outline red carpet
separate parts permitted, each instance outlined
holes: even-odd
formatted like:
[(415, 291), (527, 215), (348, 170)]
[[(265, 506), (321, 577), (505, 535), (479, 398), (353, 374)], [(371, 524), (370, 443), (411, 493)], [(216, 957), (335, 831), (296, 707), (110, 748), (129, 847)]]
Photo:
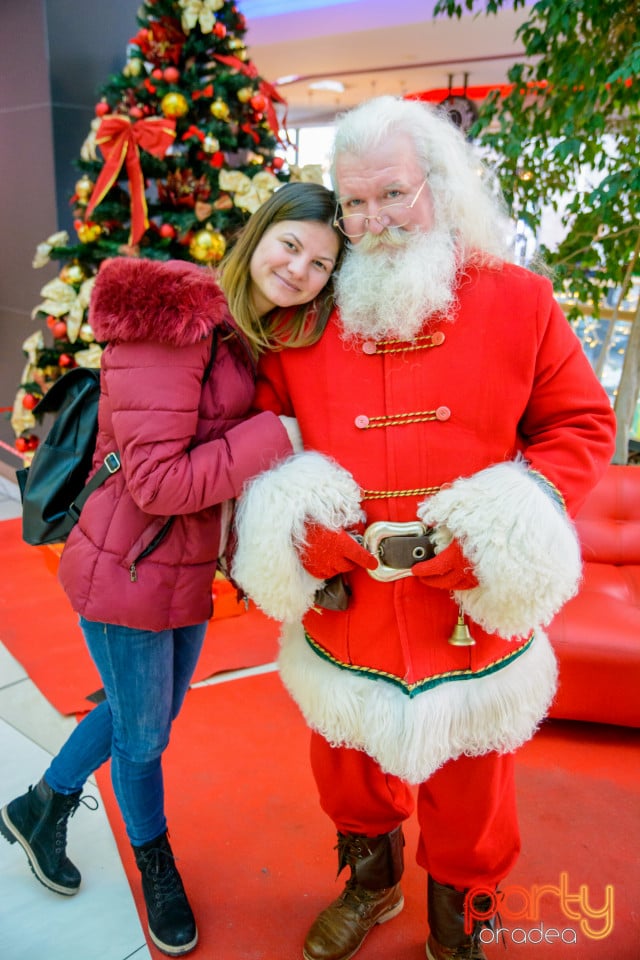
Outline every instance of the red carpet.
[[(306, 726), (273, 673), (190, 690), (165, 758), (167, 807), (173, 845), (198, 919), (201, 941), (193, 956), (202, 960), (300, 960), (305, 933), (318, 911), (342, 890), (342, 880), (336, 880), (335, 834), (319, 807), (309, 767)], [(640, 730), (581, 723), (550, 721), (517, 756), (523, 850), (517, 867), (505, 883), (501, 911), (505, 945), (488, 943), (485, 947), (489, 960), (640, 960)], [(41, 552), (21, 542), (18, 520), (0, 523), (0, 618), (2, 639), (52, 704), (65, 714), (87, 710), (87, 696), (100, 686), (72, 612)], [(417, 831), (414, 817), (406, 825), (405, 910), (392, 922), (374, 929), (357, 957), (363, 960), (423, 960), (426, 935), (425, 875), (415, 862)], [(274, 660), (277, 626), (255, 612), (212, 621), (197, 677)], [(105, 768), (98, 772), (98, 781), (144, 923), (138, 876)], [(606, 891), (612, 896), (613, 929), (606, 928)], [(163, 956), (149, 946), (155, 960)]]
[[(57, 558), (53, 550), (26, 545), (21, 538), (21, 521), (17, 519), (0, 522), (0, 620), (3, 642), (12, 655), (18, 660), (41, 692), (59, 712), (66, 715), (86, 712), (92, 704), (87, 698), (103, 685), (86, 649), (76, 616), (55, 576)], [(221, 672), (272, 662), (276, 657), (278, 626), (253, 608), (236, 616), (240, 608), (236, 605), (234, 593), (226, 582), (216, 582), (214, 593), (215, 615), (210, 625), (194, 680), (200, 680)]]
[[(332, 826), (320, 810), (308, 763), (307, 728), (274, 673), (190, 691), (166, 756), (167, 809), (173, 845), (199, 923), (200, 943), (193, 957), (258, 960), (300, 960), (305, 933), (317, 912), (339, 893)], [(508, 954), (499, 943), (485, 946), (488, 957), (521, 960), (634, 960), (640, 958), (639, 872), (640, 824), (639, 731), (552, 720), (519, 754), (518, 774), (523, 850), (518, 866), (506, 883), (502, 917)], [(357, 957), (367, 960), (417, 960), (423, 958), (426, 935), (425, 875), (415, 862), (416, 826), (414, 817), (406, 824), (405, 910), (396, 920), (375, 929)], [(144, 918), (137, 874), (110, 787), (108, 770), (102, 769), (98, 780), (138, 905)], [(613, 929), (600, 941), (589, 935), (605, 931), (606, 885), (613, 887)]]

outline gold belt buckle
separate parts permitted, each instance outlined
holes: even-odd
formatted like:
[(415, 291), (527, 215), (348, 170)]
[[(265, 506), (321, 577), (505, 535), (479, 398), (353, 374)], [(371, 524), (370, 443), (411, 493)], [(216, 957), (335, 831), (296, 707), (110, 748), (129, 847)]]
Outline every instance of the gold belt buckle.
[(382, 561), (380, 551), (381, 542), (386, 538), (392, 536), (421, 536), (426, 534), (427, 530), (426, 526), (419, 521), (405, 522), (401, 523), (395, 522), (378, 521), (369, 525), (363, 535), (363, 546), (379, 561), (376, 569), (367, 571), (373, 579), (383, 582), (391, 582), (411, 575), (411, 568), (396, 568), (385, 565)]

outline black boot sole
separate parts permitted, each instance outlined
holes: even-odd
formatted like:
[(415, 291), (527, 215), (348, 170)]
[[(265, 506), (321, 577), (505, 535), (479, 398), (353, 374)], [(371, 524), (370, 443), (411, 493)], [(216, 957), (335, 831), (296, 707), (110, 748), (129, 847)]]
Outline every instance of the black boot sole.
[(197, 930), (195, 936), (189, 943), (177, 946), (168, 945), (155, 936), (150, 927), (148, 927), (149, 936), (157, 948), (162, 952), (170, 956), (178, 956), (186, 954), (194, 949), (198, 942), (198, 933)]
[(79, 886), (73, 887), (66, 887), (52, 880), (42, 871), (37, 858), (29, 843), (12, 822), (8, 813), (8, 809), (6, 805), (0, 812), (0, 834), (11, 844), (18, 842), (25, 852), (33, 874), (42, 884), (50, 890), (64, 896), (73, 896), (78, 892)]

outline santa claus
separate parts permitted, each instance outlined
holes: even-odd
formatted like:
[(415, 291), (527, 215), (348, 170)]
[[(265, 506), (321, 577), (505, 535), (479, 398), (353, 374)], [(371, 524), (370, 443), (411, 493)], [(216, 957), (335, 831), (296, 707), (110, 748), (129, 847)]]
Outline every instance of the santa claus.
[(520, 848), (514, 781), (514, 750), (532, 736), (555, 695), (556, 661), (543, 627), (576, 590), (582, 565), (572, 516), (604, 471), (613, 452), (615, 416), (546, 278), (510, 262), (508, 224), (494, 188), (464, 137), (445, 116), (425, 104), (382, 96), (344, 115), (337, 127), (332, 173), (339, 198), (335, 221), (350, 243), (336, 280), (336, 309), (316, 345), (269, 354), (261, 363), (256, 404), (298, 420), (305, 450), (251, 482), (239, 503), (234, 578), (265, 612), (283, 622), (280, 675), (312, 730), (312, 765), (321, 805), (337, 829), (339, 868), (351, 868), (344, 891), (313, 923), (302, 950), (306, 960), (348, 960), (374, 927), (402, 911), (403, 823), (417, 805), (420, 834), (417, 860), (428, 872), (429, 959), (484, 958), (480, 934), (495, 912), (494, 890), (515, 864)]

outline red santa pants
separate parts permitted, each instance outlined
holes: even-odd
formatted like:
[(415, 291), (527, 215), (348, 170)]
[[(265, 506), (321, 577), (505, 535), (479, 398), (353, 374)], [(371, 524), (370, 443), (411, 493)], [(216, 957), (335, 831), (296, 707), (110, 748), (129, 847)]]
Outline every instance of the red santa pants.
[(397, 777), (383, 773), (376, 761), (362, 751), (331, 747), (322, 736), (311, 733), (311, 764), (319, 791), (321, 807), (332, 820), (339, 832), (376, 836), (390, 832), (411, 815), (416, 805), (420, 832), (417, 861), (436, 881), (463, 889), (481, 885), (495, 886), (512, 870), (521, 849), (516, 804), (513, 755), (492, 753), (473, 758), (465, 757), (446, 763), (416, 790)]

